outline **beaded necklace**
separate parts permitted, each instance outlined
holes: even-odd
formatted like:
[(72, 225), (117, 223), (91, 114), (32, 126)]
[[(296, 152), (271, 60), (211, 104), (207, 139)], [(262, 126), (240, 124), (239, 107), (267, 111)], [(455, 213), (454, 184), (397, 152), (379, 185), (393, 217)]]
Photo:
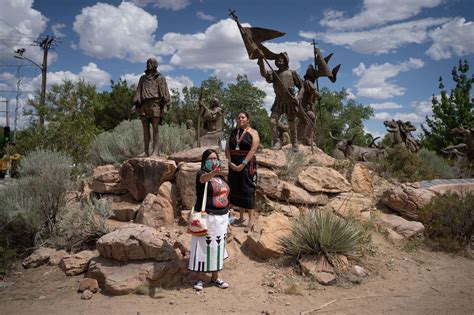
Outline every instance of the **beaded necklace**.
[(239, 128), (236, 134), (236, 145), (235, 150), (240, 150), (240, 146), (239, 145), (247, 131), (249, 130), (249, 127), (247, 127), (239, 137), (239, 133), (241, 129)]

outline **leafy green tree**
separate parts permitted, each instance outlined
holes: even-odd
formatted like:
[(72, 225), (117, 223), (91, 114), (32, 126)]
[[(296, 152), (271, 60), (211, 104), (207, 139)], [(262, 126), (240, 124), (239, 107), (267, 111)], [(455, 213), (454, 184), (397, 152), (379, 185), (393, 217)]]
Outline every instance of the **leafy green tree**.
[(316, 130), (316, 144), (326, 152), (332, 152), (336, 144), (334, 140), (330, 138), (330, 133), (337, 138), (352, 138), (355, 134), (354, 144), (364, 146), (367, 139), (364, 134), (364, 130), (363, 121), (369, 119), (373, 114), (373, 109), (369, 106), (365, 106), (352, 100), (345, 100), (348, 94), (344, 89), (333, 92), (324, 87), (321, 91), (321, 98), (320, 103), (316, 102), (314, 109), (317, 118), (315, 126)]
[(102, 131), (107, 131), (111, 130), (125, 120), (137, 118), (135, 114), (131, 114), (132, 102), (136, 87), (133, 85), (129, 86), (125, 80), (120, 79), (116, 84), (112, 79), (111, 82), (111, 92), (105, 91), (97, 95), (100, 106), (95, 111), (95, 124), (98, 129)]
[(100, 107), (95, 87), (82, 81), (74, 82), (66, 80), (61, 84), (52, 85), (46, 96), (46, 124), (45, 129), (37, 128), (35, 121), (37, 118), (36, 111), (38, 98), (34, 99), (30, 102), (32, 110), (24, 113), (30, 117), (30, 125), (23, 131), (18, 134), (18, 140), (19, 152), (25, 154), (37, 148), (41, 148), (63, 152), (73, 157), (74, 162), (83, 162), (87, 160), (89, 147), (99, 130), (95, 127), (95, 111)]
[(455, 88), (451, 90), (450, 94), (447, 93), (444, 86), (442, 77), (439, 78), (440, 99), (433, 95), (432, 102), (433, 118), (426, 117), (426, 123), (429, 127), (421, 126), (424, 133), (423, 138), (423, 146), (434, 151), (438, 152), (449, 145), (461, 143), (461, 140), (454, 138), (450, 133), (451, 129), (463, 126), (467, 127), (474, 128), (474, 109), (473, 100), (471, 97), (471, 89), (474, 79), (474, 75), (468, 76), (469, 67), (468, 63), (465, 59), (463, 63), (460, 59), (457, 69), (454, 66), (451, 74), (454, 82), (456, 83)]
[(232, 83), (228, 85), (225, 91), (225, 102), (224, 100), (225, 111), (224, 115), (225, 127), (224, 131), (227, 136), (236, 125), (236, 117), (239, 111), (245, 111), (249, 113), (253, 127), (259, 132), (261, 143), (265, 146), (269, 146), (271, 142), (271, 134), (269, 114), (268, 113), (263, 106), (263, 100), (267, 94), (251, 84), (246, 75), (238, 75), (236, 79), (236, 83)]

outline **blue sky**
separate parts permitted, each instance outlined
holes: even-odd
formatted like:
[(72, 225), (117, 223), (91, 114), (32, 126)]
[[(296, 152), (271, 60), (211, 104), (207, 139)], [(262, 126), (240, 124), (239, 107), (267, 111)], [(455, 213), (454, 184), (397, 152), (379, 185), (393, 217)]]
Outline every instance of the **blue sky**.
[[(13, 58), (15, 49), (26, 48), (25, 56), (41, 64), (42, 53), (39, 48), (31, 45), (38, 36), (54, 35), (60, 42), (50, 51), (48, 69), (48, 84), (59, 83), (65, 78), (76, 80), (82, 78), (102, 90), (108, 90), (110, 80), (126, 79), (130, 83), (136, 83), (144, 69), (146, 58), (153, 56), (159, 60), (159, 68), (166, 76), (171, 88), (181, 88), (187, 85), (199, 86), (201, 81), (214, 74), (226, 82), (232, 82), (238, 74), (246, 74), (253, 83), (267, 93), (265, 103), (268, 109), (273, 101), (273, 88), (259, 77), (257, 63), (248, 59), (235, 22), (228, 18), (228, 8), (235, 9), (242, 23), (281, 31), (287, 34), (267, 44), (274, 52), (287, 51), (290, 57), (290, 67), (297, 70), (302, 76), (308, 64), (314, 60), (310, 41), (315, 38), (324, 53), (334, 52), (330, 65), (342, 64), (336, 84), (322, 77), (318, 85), (334, 90), (346, 88), (357, 102), (374, 107), (376, 115), (366, 122), (366, 130), (376, 135), (384, 134), (383, 120), (393, 118), (413, 121), (419, 126), (431, 112), (431, 95), (438, 92), (438, 78), (443, 75), (447, 89), (452, 87), (450, 76), (451, 70), (460, 58), (465, 59), (474, 67), (474, 0), (329, 0), (297, 1), (265, 0), (253, 1), (203, 0), (199, 1), (187, 0), (80, 1), (74, 0), (0, 0), (0, 99), (8, 99), (10, 104), (10, 125), (13, 125), (15, 105), (19, 105), (18, 125), (25, 123), (21, 113), (31, 92), (41, 86), (41, 72), (27, 62), (18, 70), (19, 60)], [(5, 113), (0, 112), (0, 125), (5, 125)], [(17, 90), (19, 80), (21, 93), (7, 92)], [(5, 103), (1, 102), (0, 110), (5, 111)]]

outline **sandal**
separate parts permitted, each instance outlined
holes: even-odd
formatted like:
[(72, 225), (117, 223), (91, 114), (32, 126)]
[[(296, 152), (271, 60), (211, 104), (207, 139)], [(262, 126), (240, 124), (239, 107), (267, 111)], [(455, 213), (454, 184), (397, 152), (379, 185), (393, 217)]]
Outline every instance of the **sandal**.
[(242, 219), (240, 218), (233, 221), (233, 223), (234, 226), (243, 226), (243, 225), (245, 221), (245, 219)]

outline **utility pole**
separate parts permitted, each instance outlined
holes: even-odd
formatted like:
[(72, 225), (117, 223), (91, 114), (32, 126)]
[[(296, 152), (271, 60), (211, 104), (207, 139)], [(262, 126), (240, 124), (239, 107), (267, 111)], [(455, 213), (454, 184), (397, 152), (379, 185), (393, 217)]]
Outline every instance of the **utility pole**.
[(20, 49), (16, 51), (17, 55), (14, 56), (15, 58), (28, 60), (40, 69), (42, 73), (42, 81), (40, 95), (40, 102), (38, 107), (39, 121), (39, 128), (43, 129), (44, 127), (46, 110), (45, 99), (46, 98), (47, 62), (48, 53), (53, 44), (57, 40), (52, 36), (47, 36), (43, 39), (39, 39), (34, 42), (43, 50), (43, 62), (41, 66), (29, 58), (22, 56), (25, 51), (24, 49)]

